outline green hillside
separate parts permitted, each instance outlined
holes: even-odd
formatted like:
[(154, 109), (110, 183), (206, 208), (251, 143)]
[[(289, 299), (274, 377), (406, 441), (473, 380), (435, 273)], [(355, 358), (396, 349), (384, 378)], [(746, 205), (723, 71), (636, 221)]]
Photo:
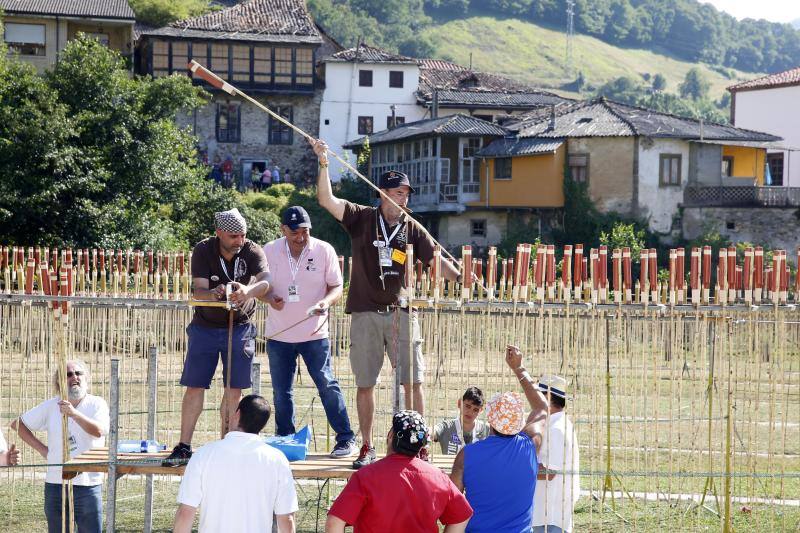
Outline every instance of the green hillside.
[[(587, 84), (596, 87), (616, 77), (661, 73), (667, 80), (667, 91), (676, 92), (688, 69), (698, 66), (711, 84), (710, 96), (716, 100), (723, 95), (726, 87), (742, 80), (757, 78), (761, 74), (725, 68), (713, 69), (707, 65), (686, 62), (646, 50), (616, 47), (595, 38), (583, 35), (575, 35), (573, 43), (574, 71), (570, 77), (565, 70), (566, 37), (564, 32), (515, 19), (498, 19), (487, 17), (472, 17), (430, 26), (421, 33), (433, 43), (435, 50), (434, 57), (446, 58), (463, 65), (468, 65), (471, 54), (474, 69), (499, 73), (546, 88), (556, 89), (574, 80), (578, 71), (583, 72)], [(559, 91), (563, 94), (575, 96), (577, 94)]]

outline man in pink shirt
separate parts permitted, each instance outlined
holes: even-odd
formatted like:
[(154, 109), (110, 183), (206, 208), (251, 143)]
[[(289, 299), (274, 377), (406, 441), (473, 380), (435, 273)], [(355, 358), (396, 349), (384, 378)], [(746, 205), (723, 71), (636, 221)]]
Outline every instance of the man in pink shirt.
[(265, 245), (264, 250), (270, 269), (270, 290), (264, 299), (271, 307), (266, 322), (267, 349), (272, 380), (277, 435), (295, 434), (294, 417), (293, 384), (298, 354), (303, 357), (309, 374), (317, 388), (330, 425), (336, 433), (336, 445), (331, 453), (331, 457), (347, 457), (356, 452), (354, 434), (351, 428), (342, 393), (331, 367), (330, 343), (328, 337), (328, 308), (341, 298), (343, 281), (336, 253), (330, 244), (310, 236), (311, 222), (307, 211), (298, 205), (286, 209), (283, 215), (281, 229), (284, 236)]

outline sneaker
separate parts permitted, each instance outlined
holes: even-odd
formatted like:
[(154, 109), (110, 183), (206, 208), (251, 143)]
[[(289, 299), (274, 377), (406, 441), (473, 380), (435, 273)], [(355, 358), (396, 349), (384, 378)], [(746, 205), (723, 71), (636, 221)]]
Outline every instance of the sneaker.
[(162, 466), (169, 467), (175, 467), (184, 465), (188, 462), (192, 455), (191, 446), (184, 443), (180, 443), (175, 446), (169, 456), (162, 461)]
[(356, 453), (357, 449), (355, 440), (348, 440), (350, 441), (338, 442), (333, 449), (330, 454), (330, 458), (340, 458), (349, 457)]
[(375, 448), (366, 443), (361, 447), (358, 458), (352, 463), (352, 468), (357, 470), (364, 466), (371, 464), (376, 461), (376, 455)]

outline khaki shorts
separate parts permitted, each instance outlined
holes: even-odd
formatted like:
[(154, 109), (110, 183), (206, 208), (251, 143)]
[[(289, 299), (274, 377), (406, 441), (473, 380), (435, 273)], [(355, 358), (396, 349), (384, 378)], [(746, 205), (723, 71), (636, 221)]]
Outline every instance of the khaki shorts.
[[(390, 361), (399, 371), (402, 384), (409, 383), (410, 372), (409, 365), (409, 316), (405, 311), (397, 311), (388, 312), (352, 312), (350, 335), (351, 341), (349, 358), (357, 387), (371, 387), (376, 385), (384, 360), (384, 353), (388, 353)], [(425, 366), (422, 351), (422, 340), (416, 314), (412, 314), (412, 331), (413, 353), (415, 362), (413, 383), (422, 383)], [(400, 364), (396, 365), (398, 350), (400, 354)]]

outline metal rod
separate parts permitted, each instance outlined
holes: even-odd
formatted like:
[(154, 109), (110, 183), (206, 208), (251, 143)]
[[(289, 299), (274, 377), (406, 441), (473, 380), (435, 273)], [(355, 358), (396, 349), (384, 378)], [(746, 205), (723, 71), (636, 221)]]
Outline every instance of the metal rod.
[[(157, 366), (158, 350), (156, 346), (150, 346), (149, 350), (148, 365), (148, 390), (149, 394), (148, 401), (147, 433), (146, 438), (149, 440), (155, 440), (156, 435), (157, 392), (158, 387), (157, 374), (158, 364)], [(152, 473), (146, 476), (144, 512), (144, 533), (152, 533), (153, 518), (154, 482)]]
[(117, 480), (117, 458), (119, 423), (119, 358), (111, 358), (110, 398), (111, 407), (110, 414), (110, 423), (108, 457), (109, 461), (107, 485), (107, 492), (106, 533), (114, 533), (115, 529), (116, 496)]

